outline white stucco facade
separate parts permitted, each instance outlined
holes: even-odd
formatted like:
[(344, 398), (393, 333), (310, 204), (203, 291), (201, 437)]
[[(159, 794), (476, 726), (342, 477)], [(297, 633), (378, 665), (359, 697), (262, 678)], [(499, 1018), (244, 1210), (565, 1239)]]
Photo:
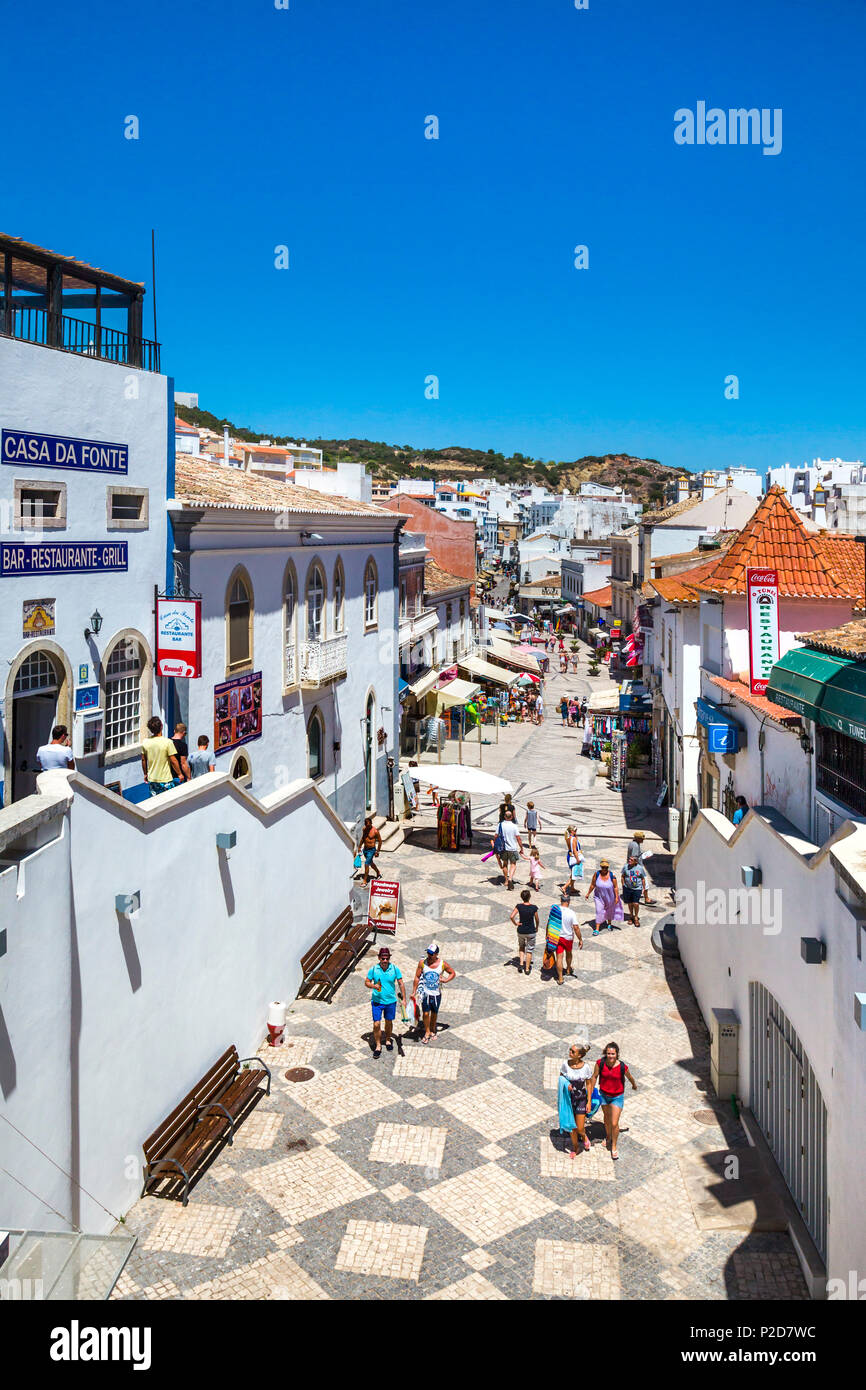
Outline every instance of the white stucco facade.
[[(175, 451), (172, 381), (159, 374), (0, 337), (0, 425), (9, 455), (17, 432), (123, 446), (127, 452), (128, 470), (39, 466), (7, 456), (0, 465), (0, 507), (4, 545), (99, 546), (97, 564), (126, 547), (124, 562), (100, 573), (86, 557), (73, 574), (58, 572), (62, 565), (50, 560), (55, 572), (0, 575), (0, 644), (5, 664), (0, 689), (0, 719), (4, 736), (3, 801), (33, 792), (35, 785), (35, 750), (55, 721), (67, 725), (83, 771), (97, 781), (128, 783), (139, 778), (138, 742), (147, 718), (159, 705), (159, 689), (152, 678), (154, 589), (165, 584), (167, 543), (164, 498)], [(98, 709), (105, 711), (108, 660), (120, 643), (129, 641), (130, 679), (137, 683), (137, 706), (122, 723), (117, 748), (85, 757), (80, 750), (84, 716), (75, 710), (77, 688), (98, 686)], [(52, 600), (55, 630), (24, 637), (23, 606), (35, 600)], [(45, 493), (55, 518), (44, 512), (42, 526), (21, 527), (21, 489)], [(85, 636), (95, 610), (102, 616), (100, 632)], [(16, 694), (16, 681), (23, 664), (38, 652), (17, 684), (31, 687)], [(138, 510), (138, 518), (119, 515)]]

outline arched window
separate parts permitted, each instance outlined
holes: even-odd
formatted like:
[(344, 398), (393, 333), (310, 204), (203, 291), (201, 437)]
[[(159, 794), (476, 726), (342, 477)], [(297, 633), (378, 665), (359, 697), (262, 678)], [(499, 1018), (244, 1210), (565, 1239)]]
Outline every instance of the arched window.
[(367, 563), (365, 570), (364, 589), (364, 605), (365, 627), (375, 626), (377, 622), (378, 584), (375, 562), (370, 558)]
[(291, 562), (287, 565), (284, 581), (284, 686), (288, 688), (296, 683), (298, 667), (296, 651), (297, 634), (296, 629), (297, 595), (297, 580), (294, 568)]
[(253, 610), (252, 587), (245, 573), (239, 570), (233, 576), (229, 584), (226, 607), (227, 649), (227, 666), (230, 672), (251, 667), (253, 659)]
[(334, 578), (334, 633), (341, 633), (344, 629), (345, 580), (342, 562), (338, 559), (335, 569)]
[(322, 718), (318, 710), (314, 710), (308, 723), (307, 730), (308, 764), (308, 774), (310, 778), (315, 780), (324, 774), (324, 726)]
[(112, 649), (105, 664), (105, 724), (104, 747), (106, 753), (136, 745), (140, 741), (142, 721), (142, 675), (143, 663), (140, 643), (129, 637), (119, 640)]
[(308, 573), (306, 592), (307, 642), (322, 641), (325, 636), (325, 617), (324, 612), (326, 589), (323, 573), (318, 563), (313, 563)]

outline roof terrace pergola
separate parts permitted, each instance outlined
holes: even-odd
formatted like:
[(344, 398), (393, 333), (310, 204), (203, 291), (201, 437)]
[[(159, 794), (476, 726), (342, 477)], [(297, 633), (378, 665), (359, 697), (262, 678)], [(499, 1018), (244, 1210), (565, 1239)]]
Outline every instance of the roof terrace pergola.
[[(0, 234), (0, 334), (40, 345), (150, 371), (160, 372), (160, 344), (142, 336), (145, 284), (133, 282), (15, 238)], [(125, 329), (113, 327), (106, 317), (114, 318), (118, 310), (125, 315)]]

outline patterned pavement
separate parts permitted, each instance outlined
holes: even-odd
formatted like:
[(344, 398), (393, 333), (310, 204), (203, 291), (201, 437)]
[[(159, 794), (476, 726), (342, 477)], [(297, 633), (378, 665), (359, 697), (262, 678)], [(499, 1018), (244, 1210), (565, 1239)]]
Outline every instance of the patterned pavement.
[[(371, 949), (328, 1004), (299, 999), (292, 1007), (285, 1046), (260, 1049), (275, 1075), (272, 1089), (194, 1187), (188, 1207), (148, 1196), (130, 1211), (125, 1227), (140, 1239), (112, 1297), (119, 1299), (522, 1299), (534, 1298), (723, 1299), (807, 1298), (793, 1248), (785, 1233), (699, 1227), (683, 1176), (683, 1165), (706, 1154), (747, 1149), (747, 1138), (729, 1107), (716, 1105), (709, 1087), (708, 1040), (682, 968), (660, 960), (650, 945), (651, 923), (667, 906), (663, 889), (641, 923), (592, 938), (584, 910), (585, 950), (575, 954), (576, 975), (561, 987), (541, 976), (538, 962), (529, 978), (516, 971), (516, 936), (507, 916), (518, 895), (506, 893), (482, 838), (458, 855), (438, 853), (423, 830), (382, 861), (383, 872), (402, 881), (405, 915), (391, 944), (397, 962), (409, 979), (428, 939), (436, 937), (458, 977), (444, 992), (441, 1035), (424, 1047), (397, 1024), (395, 1051), (372, 1058), (369, 997), (361, 982), (376, 954)], [(599, 1051), (610, 1038), (617, 1040), (640, 1088), (626, 1093), (619, 1163), (610, 1161), (600, 1122), (592, 1125), (593, 1148), (572, 1161), (556, 1125), (556, 1076), (572, 1040), (583, 1039)], [(516, 730), (498, 760), (515, 785), (566, 766), (558, 723)], [(605, 853), (618, 866), (626, 827), (610, 812), (602, 834), (581, 834), (589, 867)], [(564, 845), (549, 838), (542, 856), (549, 869), (540, 901), (544, 921), (550, 888), (564, 871)], [(298, 1065), (313, 1069), (311, 1080), (292, 1084), (283, 1072)], [(595, 802), (613, 795), (598, 787)]]

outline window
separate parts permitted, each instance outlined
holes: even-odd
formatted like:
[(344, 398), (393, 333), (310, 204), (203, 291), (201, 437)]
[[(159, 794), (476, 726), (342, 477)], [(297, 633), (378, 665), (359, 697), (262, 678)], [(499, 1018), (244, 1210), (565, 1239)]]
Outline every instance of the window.
[(323, 640), (325, 635), (324, 614), (324, 608), (326, 592), (323, 574), (318, 564), (314, 563), (310, 568), (307, 579), (306, 602), (307, 624), (307, 642), (317, 642)]
[(374, 561), (369, 559), (365, 570), (364, 591), (364, 602), (365, 626), (368, 628), (375, 625), (377, 621), (377, 574)]
[(105, 749), (106, 753), (138, 745), (141, 734), (141, 684), (142, 666), (141, 647), (133, 639), (121, 639), (112, 649), (105, 668)]
[(17, 671), (13, 688), (13, 696), (56, 692), (59, 688), (59, 681), (53, 659), (47, 651), (37, 650), (26, 657)]
[(296, 635), (297, 583), (294, 568), (290, 562), (286, 570), (284, 581), (284, 687), (288, 688), (296, 683), (297, 677)]
[(817, 737), (816, 768), (816, 789), (825, 793), (850, 808), (858, 815), (866, 815), (866, 744), (834, 730), (819, 726), (816, 731)]
[(344, 610), (345, 580), (342, 563), (339, 559), (335, 568), (334, 581), (334, 633), (341, 633), (344, 629)]
[(252, 665), (252, 592), (248, 581), (242, 572), (236, 572), (229, 585), (226, 613), (227, 621), (227, 666), (230, 671), (241, 669)]
[(40, 530), (65, 529), (67, 522), (67, 492), (65, 483), (46, 483), (41, 480), (16, 480), (14, 486), (15, 510), (15, 530)]
[(315, 780), (323, 775), (324, 769), (324, 730), (322, 718), (318, 711), (314, 711), (309, 721), (307, 731), (308, 759), (308, 774), (310, 778)]
[(147, 489), (119, 486), (107, 487), (107, 528), (114, 530), (132, 530), (147, 529), (149, 522), (149, 497)]

